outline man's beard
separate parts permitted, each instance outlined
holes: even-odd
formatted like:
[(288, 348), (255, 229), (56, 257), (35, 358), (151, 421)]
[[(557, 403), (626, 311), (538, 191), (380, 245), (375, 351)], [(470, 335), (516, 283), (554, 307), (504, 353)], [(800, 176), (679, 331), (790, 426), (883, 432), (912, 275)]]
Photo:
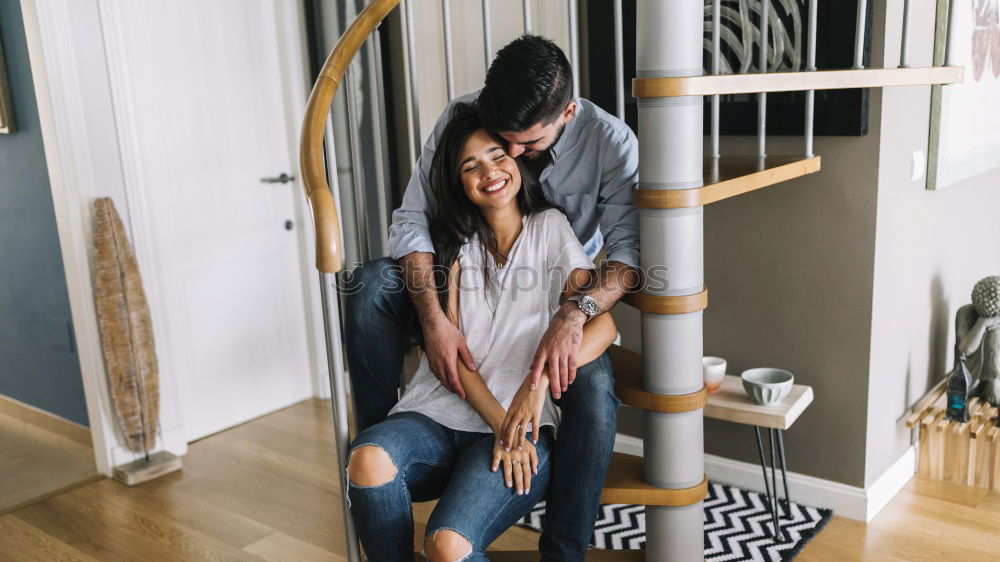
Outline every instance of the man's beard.
[(554, 139), (550, 145), (544, 149), (538, 150), (525, 151), (522, 155), (526, 160), (533, 161), (538, 160), (540, 157), (548, 155), (550, 150), (560, 139), (565, 129), (565, 123), (562, 123), (555, 134)]

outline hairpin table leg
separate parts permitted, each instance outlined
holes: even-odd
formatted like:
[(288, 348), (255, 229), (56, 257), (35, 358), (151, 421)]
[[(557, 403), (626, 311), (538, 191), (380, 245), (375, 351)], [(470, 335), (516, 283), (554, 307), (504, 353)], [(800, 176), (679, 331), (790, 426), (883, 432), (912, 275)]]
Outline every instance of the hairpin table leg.
[(791, 519), (790, 498), (787, 480), (787, 473), (785, 453), (783, 443), (782, 431), (780, 430), (776, 430), (778, 447), (781, 464), (781, 469), (785, 499), (785, 514)]
[(772, 428), (769, 432), (770, 470), (771, 468), (771, 488), (773, 491), (773, 502), (772, 519), (775, 531), (774, 536), (777, 542), (783, 542), (784, 539), (780, 521), (782, 516), (776, 482), (776, 453), (775, 434), (776, 430)]
[[(775, 511), (771, 486), (767, 476), (767, 466), (765, 460), (763, 444), (761, 438), (759, 426), (754, 426), (754, 430), (762, 473), (765, 485), (765, 498), (768, 511), (771, 515), (775, 531), (777, 530), (777, 515)], [(777, 537), (776, 531), (772, 536)]]

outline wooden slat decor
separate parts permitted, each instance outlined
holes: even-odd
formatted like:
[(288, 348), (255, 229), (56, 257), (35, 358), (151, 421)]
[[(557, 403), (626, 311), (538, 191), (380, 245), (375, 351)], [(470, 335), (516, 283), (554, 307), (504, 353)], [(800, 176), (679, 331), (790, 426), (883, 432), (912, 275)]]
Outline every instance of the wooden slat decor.
[(914, 406), (906, 422), (907, 426), (917, 428), (919, 433), (918, 476), (1000, 492), (1000, 429), (996, 425), (998, 410), (977, 397), (969, 400), (970, 421), (965, 423), (945, 420), (946, 398), (945, 386), (943, 381)]
[(756, 156), (723, 156), (716, 160), (707, 156), (704, 161), (703, 172), (705, 185), (699, 188), (679, 189), (634, 189), (635, 204), (641, 208), (669, 209), (702, 206), (819, 171), (821, 166), (821, 158), (817, 156), (810, 157), (796, 156), (768, 156), (763, 158)]
[(820, 90), (959, 83), (964, 80), (964, 68), (956, 66), (905, 68), (881, 68), (745, 74), (732, 74), (650, 78), (634, 78), (632, 84), (634, 98), (646, 98), (792, 91)]

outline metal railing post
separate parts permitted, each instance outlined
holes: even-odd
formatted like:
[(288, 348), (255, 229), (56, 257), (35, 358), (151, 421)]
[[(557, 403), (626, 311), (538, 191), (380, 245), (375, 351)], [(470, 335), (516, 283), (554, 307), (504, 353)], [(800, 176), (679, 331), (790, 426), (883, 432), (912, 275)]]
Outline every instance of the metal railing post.
[[(817, 0), (809, 0), (808, 13), (808, 37), (806, 71), (815, 71), (816, 42), (817, 24)], [(814, 126), (814, 114), (815, 90), (806, 90), (804, 131), (805, 147), (804, 153), (806, 157), (813, 157)]]
[(403, 0), (405, 9), (405, 24), (407, 52), (407, 58), (409, 69), (410, 112), (412, 133), (412, 147), (414, 160), (419, 157), (422, 147), (419, 114), (419, 106), (417, 84), (417, 73), (415, 39), (413, 24), (413, 0)]
[[(762, 73), (768, 73), (768, 57), (769, 13), (770, 0), (761, 0), (760, 22), (759, 53), (760, 62), (759, 71)], [(767, 94), (765, 91), (758, 94), (758, 156), (763, 159), (766, 155), (766, 116)]]
[(443, 36), (445, 54), (446, 90), (449, 102), (455, 97), (454, 88), (454, 76), (453, 61), (452, 40), (450, 0), (442, 0)]
[[(712, 59), (711, 70), (713, 75), (718, 75), (720, 72), (720, 37), (721, 15), (721, 4), (722, 0), (713, 0), (712, 9)], [(720, 156), (719, 138), (720, 98), (719, 94), (711, 96), (711, 156), (717, 160)]]
[(569, 35), (570, 61), (573, 74), (573, 96), (578, 98), (580, 89), (579, 86), (579, 59), (578, 26), (577, 0), (567, 0)]
[(347, 410), (346, 387), (344, 377), (339, 374), (336, 367), (339, 362), (337, 355), (342, 343), (339, 326), (339, 318), (332, 316), (333, 306), (337, 299), (336, 278), (335, 273), (319, 273), (321, 288), (321, 300), (325, 333), (333, 415), (335, 443), (341, 488), (344, 495), (341, 502), (345, 528), (345, 545), (348, 562), (361, 562), (359, 543), (354, 526), (347, 497), (349, 486), (347, 471), (350, 440)]
[(614, 0), (613, 8), (614, 42), (615, 78), (616, 114), (620, 120), (625, 120), (625, 112), (624, 108), (625, 102), (624, 82), (623, 41), (623, 29), (622, 0)]
[(483, 24), (483, 30), (484, 52), (485, 62), (484, 69), (488, 70), (492, 61), (492, 32), (490, 6), (490, 0), (482, 0)]
[(899, 67), (904, 68), (908, 67), (908, 46), (910, 33), (911, 19), (911, 11), (910, 0), (904, 0), (903, 17), (902, 24), (900, 54)]
[(864, 40), (866, 33), (866, 16), (867, 0), (858, 0), (856, 23), (855, 45), (854, 56), (854, 63), (853, 68), (858, 69), (863, 69)]

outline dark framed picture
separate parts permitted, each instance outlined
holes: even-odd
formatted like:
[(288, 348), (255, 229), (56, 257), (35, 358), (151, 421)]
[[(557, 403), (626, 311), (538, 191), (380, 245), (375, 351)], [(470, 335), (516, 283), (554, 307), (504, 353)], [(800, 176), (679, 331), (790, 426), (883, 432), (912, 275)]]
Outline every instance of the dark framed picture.
[[(867, 1), (863, 62), (866, 67), (870, 64), (872, 8), (870, 0), (840, 0), (836, 2), (817, 2), (816, 67), (821, 70), (852, 68), (854, 59), (857, 1)], [(761, 1), (757, 0), (722, 0), (720, 11), (721, 74), (759, 72), (759, 38)], [(807, 10), (808, 0), (770, 0), (768, 72), (805, 71), (808, 40)], [(613, 23), (612, 2), (589, 2), (587, 6), (589, 78), (590, 99), (613, 114), (615, 105)], [(817, 135), (840, 136), (862, 136), (868, 133), (868, 89), (819, 91), (815, 93), (814, 131)], [(774, 92), (767, 95), (767, 130), (769, 135), (801, 135), (804, 131), (805, 94), (801, 92)], [(720, 96), (720, 133), (724, 135), (756, 135), (757, 103), (756, 93)], [(637, 122), (635, 99), (631, 97), (631, 78), (635, 76), (634, 50), (626, 47), (635, 44), (635, 0), (624, 0), (622, 8), (624, 50), (625, 104), (626, 122), (636, 130)], [(711, 73), (712, 0), (706, 0), (704, 13), (705, 45), (703, 62), (705, 74)], [(705, 125), (707, 131), (710, 105), (706, 102)]]
[(15, 126), (14, 115), (6, 67), (2, 42), (2, 38), (0, 38), (0, 134), (9, 134), (15, 132)]

